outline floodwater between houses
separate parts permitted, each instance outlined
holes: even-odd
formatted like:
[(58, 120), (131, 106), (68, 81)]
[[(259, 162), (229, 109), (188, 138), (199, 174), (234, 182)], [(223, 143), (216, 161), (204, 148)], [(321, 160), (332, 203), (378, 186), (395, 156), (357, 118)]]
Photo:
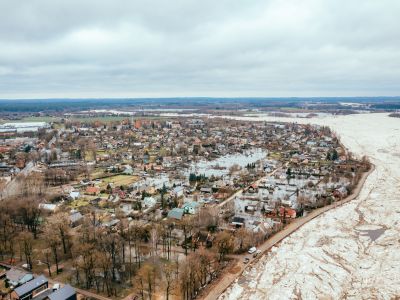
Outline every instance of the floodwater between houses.
[(265, 159), (267, 152), (261, 149), (254, 149), (248, 150), (242, 153), (228, 154), (211, 161), (203, 160), (192, 164), (187, 172), (187, 176), (190, 173), (194, 173), (198, 175), (204, 175), (208, 177), (212, 176), (223, 176), (229, 174), (229, 168), (233, 166), (233, 165), (237, 165), (243, 168), (250, 164), (255, 163), (260, 160)]
[(335, 117), (331, 116), (308, 119), (278, 118), (258, 116), (257, 118), (245, 117), (240, 119), (248, 120), (279, 121), (317, 124), (330, 126), (339, 136), (346, 147), (358, 156), (367, 155), (376, 166), (375, 171), (369, 176), (357, 198), (349, 203), (329, 211), (309, 222), (284, 240), (256, 263), (248, 268), (238, 280), (221, 296), (219, 300), (250, 299), (393, 299), (400, 296), (400, 136), (400, 119), (387, 117), (387, 114), (359, 114), (355, 115)]
[[(227, 154), (216, 159), (208, 161), (204, 160), (193, 163), (183, 172), (186, 177), (189, 177), (190, 173), (194, 173), (197, 175), (204, 175), (208, 177), (214, 176), (218, 177), (225, 176), (229, 174), (229, 170), (233, 165), (237, 165), (242, 168), (246, 167), (247, 164), (258, 163), (256, 162), (262, 161), (266, 158), (267, 152), (262, 149), (250, 149), (252, 150), (247, 150), (242, 153)], [(155, 177), (146, 177), (145, 182), (148, 186), (153, 185), (157, 188), (162, 188), (163, 185), (170, 186), (175, 182), (168, 174), (161, 174)]]

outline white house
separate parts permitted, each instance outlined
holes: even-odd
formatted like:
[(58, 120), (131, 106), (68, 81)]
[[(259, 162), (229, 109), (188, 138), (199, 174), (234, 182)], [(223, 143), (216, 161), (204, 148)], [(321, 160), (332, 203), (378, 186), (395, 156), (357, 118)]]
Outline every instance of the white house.
[(78, 199), (80, 196), (80, 192), (78, 191), (74, 191), (70, 192), (69, 196), (74, 200)]
[(182, 186), (178, 186), (176, 187), (171, 191), (171, 195), (172, 197), (176, 197), (178, 198), (182, 196), (183, 196), (184, 192), (184, 188)]
[(155, 206), (156, 204), (156, 199), (152, 197), (145, 197), (143, 200), (143, 204), (144, 208), (151, 208)]
[(58, 205), (54, 204), (44, 203), (40, 203), (39, 205), (39, 209), (41, 209), (46, 211), (53, 212), (53, 213), (57, 211), (58, 209)]

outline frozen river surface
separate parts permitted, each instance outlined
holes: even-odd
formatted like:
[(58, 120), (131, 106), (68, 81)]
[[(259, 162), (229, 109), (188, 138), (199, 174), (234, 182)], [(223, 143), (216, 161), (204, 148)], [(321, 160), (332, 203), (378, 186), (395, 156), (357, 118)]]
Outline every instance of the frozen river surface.
[[(387, 117), (386, 113), (312, 119), (295, 119), (299, 122), (307, 122), (330, 126), (340, 137), (345, 146), (358, 155), (368, 155), (377, 168), (368, 178), (358, 198), (343, 206), (332, 210), (311, 221), (287, 238), (250, 268), (221, 296), (219, 300), (248, 299), (393, 299), (400, 297), (400, 119)], [(256, 118), (242, 118), (249, 120), (285, 120), (293, 123), (294, 119), (280, 119), (269, 117), (260, 117)]]

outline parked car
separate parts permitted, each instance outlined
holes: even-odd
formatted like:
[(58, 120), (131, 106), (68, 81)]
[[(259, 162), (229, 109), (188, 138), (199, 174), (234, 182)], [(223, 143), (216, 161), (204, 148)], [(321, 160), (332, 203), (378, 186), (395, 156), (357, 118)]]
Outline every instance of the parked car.
[(244, 264), (246, 264), (251, 260), (247, 257), (245, 257), (244, 260)]
[(257, 250), (253, 255), (254, 258), (258, 256), (261, 252), (261, 250)]
[(256, 252), (257, 251), (256, 247), (251, 247), (248, 251), (249, 254), (252, 254)]

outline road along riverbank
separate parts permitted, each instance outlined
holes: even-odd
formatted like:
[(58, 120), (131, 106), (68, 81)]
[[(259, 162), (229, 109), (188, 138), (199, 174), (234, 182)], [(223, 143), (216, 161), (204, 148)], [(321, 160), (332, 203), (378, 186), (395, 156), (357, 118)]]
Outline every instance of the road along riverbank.
[(280, 242), (285, 238), (292, 234), (305, 224), (317, 217), (328, 211), (336, 208), (351, 201), (359, 196), (361, 190), (368, 176), (375, 170), (375, 166), (372, 163), (370, 170), (364, 173), (352, 193), (345, 198), (332, 204), (314, 210), (305, 216), (296, 219), (285, 227), (284, 229), (278, 232), (263, 243), (257, 248), (261, 251), (261, 255), (255, 258), (250, 258), (250, 262), (248, 264), (244, 264), (242, 258), (246, 257), (246, 254), (240, 255), (235, 268), (237, 272), (233, 274), (231, 273), (227, 273), (220, 277), (218, 282), (210, 285), (209, 289), (204, 290), (200, 299), (211, 300), (217, 299), (232, 283), (239, 278), (246, 269), (251, 268), (254, 264), (256, 262), (274, 246)]

